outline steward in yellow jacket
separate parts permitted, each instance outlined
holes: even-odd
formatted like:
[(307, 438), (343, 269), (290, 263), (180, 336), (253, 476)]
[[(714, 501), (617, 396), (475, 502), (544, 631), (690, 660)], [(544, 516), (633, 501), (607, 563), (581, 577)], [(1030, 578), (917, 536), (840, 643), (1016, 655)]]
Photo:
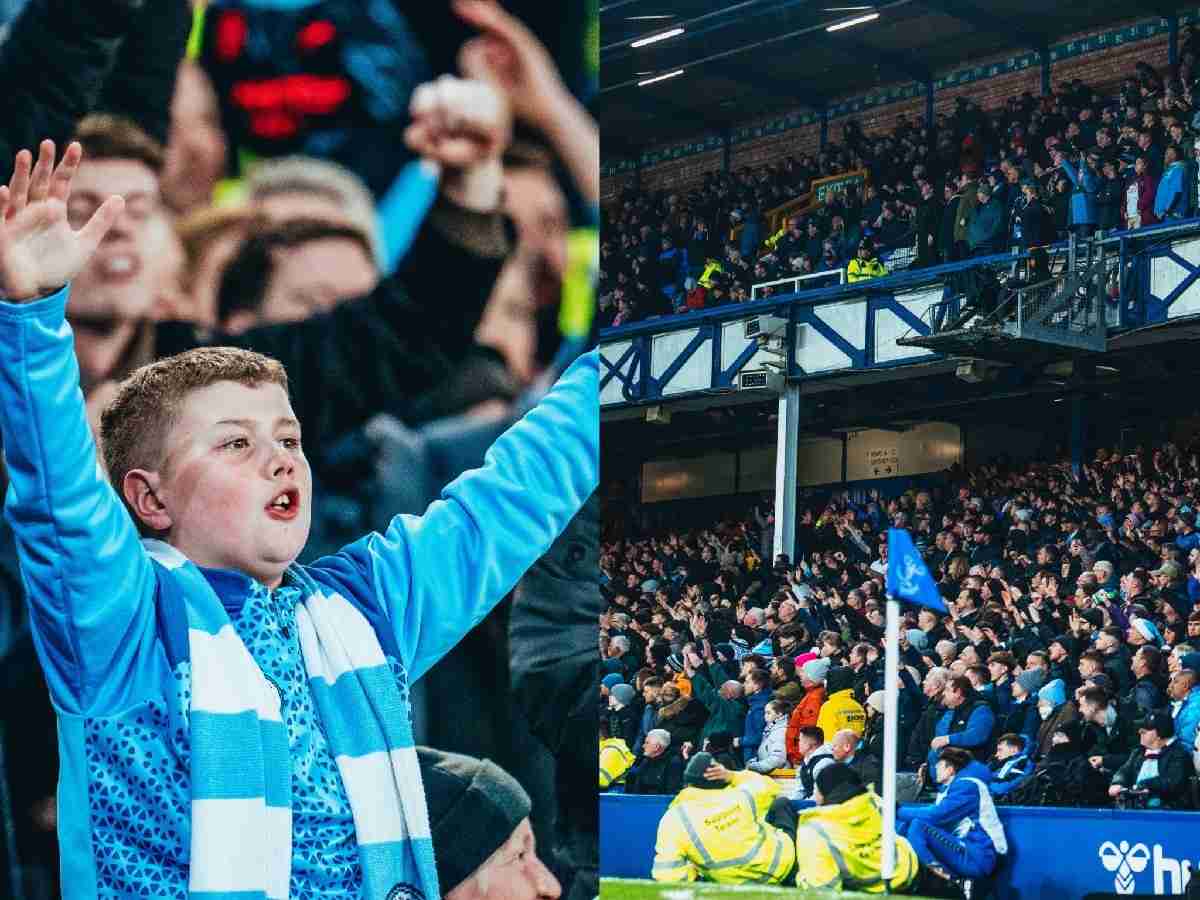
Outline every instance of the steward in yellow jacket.
[(652, 878), (660, 882), (692, 882), (702, 879), (724, 884), (783, 884), (795, 867), (795, 846), (790, 832), (771, 823), (772, 804), (781, 804), (791, 810), (789, 799), (780, 796), (780, 786), (769, 777), (748, 771), (731, 772), (714, 763), (711, 755), (705, 752), (694, 754), (685, 771), (685, 787), (671, 803), (659, 824)]
[[(881, 874), (882, 832), (882, 814), (880, 797), (865, 787), (856, 773), (847, 766), (836, 764), (824, 768), (818, 775), (816, 798), (820, 806), (799, 812), (796, 839), (797, 864), (796, 883), (798, 888), (864, 891), (870, 893), (885, 893)], [(890, 886), (893, 891), (901, 891), (913, 884), (918, 874), (919, 863), (913, 848), (903, 836), (896, 836), (897, 865)]]
[(816, 726), (821, 728), (829, 741), (839, 731), (847, 729), (853, 731), (861, 738), (865, 730), (866, 716), (864, 707), (853, 697), (853, 671), (848, 667), (842, 667), (828, 671), (826, 678), (826, 688), (827, 698), (821, 707)]
[(887, 271), (876, 255), (873, 242), (864, 238), (859, 246), (856, 258), (851, 260), (847, 268), (847, 281), (851, 283), (885, 276)]
[(599, 788), (603, 790), (623, 781), (625, 774), (632, 765), (636, 757), (630, 750), (622, 738), (612, 738), (601, 735), (599, 751)]

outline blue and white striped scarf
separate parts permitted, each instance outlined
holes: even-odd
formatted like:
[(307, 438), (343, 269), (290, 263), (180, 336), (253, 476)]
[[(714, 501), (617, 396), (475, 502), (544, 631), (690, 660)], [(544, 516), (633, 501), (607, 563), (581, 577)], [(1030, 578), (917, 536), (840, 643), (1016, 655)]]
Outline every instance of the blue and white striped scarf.
[[(191, 828), (189, 894), (193, 900), (284, 900), (288, 897), (292, 856), (291, 759), (279, 698), (237, 634), (221, 602), (197, 566), (168, 544), (149, 540), (144, 543), (153, 560), (171, 572), (162, 582), (179, 588), (188, 618), (192, 689), (190, 712), (191, 768)], [(363, 896), (375, 900), (422, 894), (428, 900), (440, 897), (425, 799), (406, 706), (377, 637), (364, 615), (338, 593), (326, 594), (300, 567), (292, 566), (288, 574), (302, 585), (304, 598), (295, 611), (299, 638), (313, 700), (347, 793), (353, 817), (363, 878)]]

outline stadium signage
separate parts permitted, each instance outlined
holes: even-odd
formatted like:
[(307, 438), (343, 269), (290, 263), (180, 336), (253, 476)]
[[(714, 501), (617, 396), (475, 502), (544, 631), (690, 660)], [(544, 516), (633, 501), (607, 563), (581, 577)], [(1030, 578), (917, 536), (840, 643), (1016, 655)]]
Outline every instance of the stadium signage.
[(1153, 894), (1158, 895), (1170, 894), (1175, 895), (1182, 894), (1191, 878), (1193, 870), (1192, 861), (1185, 859), (1178, 859), (1166, 855), (1161, 844), (1156, 843), (1149, 847), (1143, 842), (1132, 843), (1124, 839), (1116, 843), (1106, 840), (1099, 847), (1097, 853), (1100, 862), (1106, 870), (1114, 874), (1113, 888), (1116, 894), (1132, 895), (1138, 892), (1137, 876), (1149, 868), (1153, 879)]

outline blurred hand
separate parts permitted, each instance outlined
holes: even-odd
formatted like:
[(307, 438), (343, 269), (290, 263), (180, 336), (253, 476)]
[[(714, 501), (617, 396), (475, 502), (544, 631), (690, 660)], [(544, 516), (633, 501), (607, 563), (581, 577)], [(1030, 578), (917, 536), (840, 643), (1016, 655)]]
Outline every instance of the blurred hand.
[(552, 57), (535, 35), (521, 21), (510, 14), (498, 3), (491, 0), (458, 0), (453, 6), (455, 13), (464, 21), (480, 30), (483, 34), (466, 42), (459, 51), (458, 61), (460, 70), (469, 77), (487, 80), (505, 92), (516, 116), (532, 126), (543, 129), (551, 125), (570, 95), (562, 81)]
[(124, 199), (118, 196), (108, 197), (79, 231), (73, 231), (67, 220), (66, 202), (72, 181), (82, 158), (82, 147), (74, 142), (67, 149), (60, 164), (55, 168), (55, 144), (47, 139), (40, 146), (36, 166), (29, 151), (23, 150), (16, 155), (13, 177), (8, 186), (0, 186), (0, 295), (10, 302), (30, 301), (60, 289), (80, 272), (124, 209)]
[(731, 773), (722, 765), (715, 763), (705, 770), (704, 776), (706, 780), (726, 782), (730, 781)]
[(472, 209), (491, 211), (498, 207), (503, 187), (501, 157), (512, 139), (512, 112), (504, 95), (493, 86), (482, 81), (462, 79), (444, 74), (436, 80), (419, 86), (413, 93), (410, 105), (411, 123), (405, 131), (405, 142), (413, 152), (444, 167), (442, 191), (452, 201)]

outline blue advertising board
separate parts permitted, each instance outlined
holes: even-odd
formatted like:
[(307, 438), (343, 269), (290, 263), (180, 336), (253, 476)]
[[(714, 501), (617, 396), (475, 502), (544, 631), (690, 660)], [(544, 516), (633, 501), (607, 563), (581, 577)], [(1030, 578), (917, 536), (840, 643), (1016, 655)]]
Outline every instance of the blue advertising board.
[[(1061, 808), (999, 807), (1011, 849), (997, 880), (997, 896), (1003, 900), (1073, 900), (1094, 891), (1127, 895), (1181, 894), (1194, 869), (1200, 865), (1200, 812), (1126, 811)], [(600, 874), (606, 877), (649, 878), (658, 822), (670, 798), (601, 794)]]

